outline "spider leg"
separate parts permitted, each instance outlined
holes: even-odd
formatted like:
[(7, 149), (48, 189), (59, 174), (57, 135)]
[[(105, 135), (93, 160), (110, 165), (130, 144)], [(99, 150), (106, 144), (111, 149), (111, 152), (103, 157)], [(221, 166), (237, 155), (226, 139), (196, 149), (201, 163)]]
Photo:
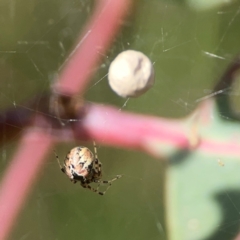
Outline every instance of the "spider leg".
[(64, 167), (61, 166), (59, 158), (55, 150), (54, 149), (54, 153), (57, 160), (60, 168), (63, 173), (65, 173), (65, 171)]
[(116, 177), (110, 180), (94, 180), (95, 183), (99, 183), (99, 185), (102, 184), (110, 184), (114, 181), (122, 177), (122, 175), (116, 175)]
[(89, 190), (94, 192), (100, 195), (104, 195), (106, 191), (104, 192), (102, 192), (98, 191), (99, 187), (99, 185), (96, 189), (92, 187), (87, 183), (81, 183), (81, 186), (84, 188), (90, 189)]
[(95, 158), (96, 159), (98, 159), (97, 148), (95, 141), (93, 141), (94, 150)]
[[(87, 188), (92, 191), (100, 195), (104, 195), (111, 186), (113, 181), (114, 181), (122, 177), (121, 175), (117, 175), (116, 177), (112, 179), (107, 181), (103, 180), (104, 181), (100, 180), (94, 180), (95, 183), (99, 183), (98, 184), (97, 188), (94, 188), (89, 185), (90, 181), (80, 183), (82, 184), (80, 185), (84, 188)], [(105, 191), (101, 192), (100, 190), (99, 192), (99, 188), (101, 184), (108, 184), (108, 186)]]
[(108, 184), (108, 185), (105, 191), (103, 192), (98, 192), (100, 195), (104, 195), (107, 191), (112, 185), (112, 181), (113, 182), (118, 179), (122, 177), (122, 175), (117, 175), (116, 177), (110, 180), (94, 180), (95, 183), (98, 183), (97, 191), (99, 191), (98, 190), (100, 186), (100, 185), (104, 184)]

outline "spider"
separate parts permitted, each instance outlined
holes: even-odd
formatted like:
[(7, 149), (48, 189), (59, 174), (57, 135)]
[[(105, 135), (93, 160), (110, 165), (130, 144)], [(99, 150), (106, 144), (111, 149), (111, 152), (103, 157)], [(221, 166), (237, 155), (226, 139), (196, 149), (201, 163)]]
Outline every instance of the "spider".
[[(73, 148), (67, 155), (64, 161), (63, 167), (60, 163), (58, 155), (54, 150), (55, 155), (60, 167), (61, 171), (67, 175), (73, 183), (80, 182), (81, 186), (101, 195), (104, 195), (111, 186), (112, 182), (122, 177), (121, 175), (117, 175), (116, 177), (112, 179), (107, 181), (102, 179), (102, 173), (101, 169), (102, 163), (98, 160), (96, 144), (93, 141), (95, 156), (87, 147), (80, 146)], [(109, 184), (104, 192), (99, 191), (100, 184)], [(92, 183), (98, 183), (97, 188), (92, 188), (89, 184)]]

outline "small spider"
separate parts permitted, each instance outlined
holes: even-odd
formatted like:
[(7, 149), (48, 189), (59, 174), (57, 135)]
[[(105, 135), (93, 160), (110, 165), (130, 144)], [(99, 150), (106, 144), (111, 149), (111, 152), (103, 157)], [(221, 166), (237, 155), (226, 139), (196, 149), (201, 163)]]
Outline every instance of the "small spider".
[[(96, 146), (94, 141), (94, 148), (95, 156), (88, 148), (80, 146), (72, 149), (67, 155), (64, 161), (64, 165), (61, 166), (58, 155), (55, 153), (56, 158), (59, 164), (61, 171), (67, 175), (73, 183), (80, 182), (81, 186), (101, 195), (104, 195), (111, 186), (113, 181), (117, 180), (117, 179), (121, 178), (121, 175), (118, 175), (114, 178), (108, 181), (102, 180), (102, 173), (101, 169), (102, 163), (98, 159)], [(104, 192), (97, 191), (101, 184), (108, 184), (108, 186)], [(91, 187), (89, 183), (98, 183), (98, 187), (96, 189)]]

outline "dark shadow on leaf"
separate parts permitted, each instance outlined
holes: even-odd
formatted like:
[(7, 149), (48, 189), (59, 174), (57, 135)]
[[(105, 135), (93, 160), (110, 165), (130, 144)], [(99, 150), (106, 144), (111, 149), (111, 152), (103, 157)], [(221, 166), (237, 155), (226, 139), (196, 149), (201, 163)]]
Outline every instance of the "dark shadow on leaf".
[(182, 164), (184, 161), (188, 161), (189, 160), (189, 156), (191, 153), (192, 152), (186, 149), (182, 149), (182, 150), (177, 151), (172, 155), (171, 156), (169, 160), (169, 163), (172, 165)]
[(203, 240), (233, 240), (239, 232), (240, 230), (240, 191), (236, 191), (230, 190), (231, 191), (222, 192), (218, 194), (214, 197), (219, 207), (221, 212), (222, 220), (215, 232), (209, 237)]
[(216, 95), (216, 100), (217, 104), (220, 114), (220, 116), (223, 116), (223, 120), (224, 119), (239, 121), (240, 119), (240, 115), (234, 111), (234, 109), (231, 103), (231, 98), (230, 98), (232, 90), (233, 90), (233, 85), (240, 70), (240, 54), (229, 66), (214, 88), (213, 93), (217, 94)]

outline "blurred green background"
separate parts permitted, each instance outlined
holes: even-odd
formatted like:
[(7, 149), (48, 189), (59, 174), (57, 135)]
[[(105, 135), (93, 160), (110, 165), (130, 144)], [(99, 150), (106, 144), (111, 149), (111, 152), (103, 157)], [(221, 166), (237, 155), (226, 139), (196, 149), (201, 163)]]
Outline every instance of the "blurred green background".
[[(239, 51), (240, 23), (240, 2), (205, 10), (193, 8), (184, 1), (170, 0), (140, 0), (135, 2), (131, 15), (125, 20), (121, 31), (96, 72), (86, 94), (87, 101), (113, 105), (122, 110), (173, 118), (186, 116), (196, 108), (198, 99), (210, 94), (212, 88), (227, 66)], [(104, 197), (100, 196), (71, 183), (60, 171), (53, 153), (49, 156), (49, 160), (23, 210), (10, 239), (17, 240), (43, 239), (48, 240), (83, 239), (132, 239), (146, 240), (167, 239), (167, 232), (164, 220), (164, 163), (140, 152), (98, 146), (98, 155), (103, 164), (104, 179), (110, 179), (117, 174), (123, 174), (124, 177), (116, 181)], [(73, 1), (53, 0), (48, 1), (34, 0), (17, 1), (0, 0), (0, 102), (1, 109), (23, 104), (24, 100), (31, 99), (34, 95), (43, 93), (47, 91), (62, 64), (70, 52), (84, 24), (92, 12), (94, 1), (84, 0)], [(156, 81), (154, 87), (141, 97), (127, 101), (115, 95), (108, 86), (106, 75), (110, 63), (117, 54), (125, 49), (135, 49), (143, 52), (153, 61), (156, 74)], [(2, 175), (15, 150), (18, 138), (1, 148), (0, 173)], [(91, 144), (81, 143), (60, 144), (56, 149), (62, 160), (68, 151), (77, 144), (86, 146), (93, 149)]]

